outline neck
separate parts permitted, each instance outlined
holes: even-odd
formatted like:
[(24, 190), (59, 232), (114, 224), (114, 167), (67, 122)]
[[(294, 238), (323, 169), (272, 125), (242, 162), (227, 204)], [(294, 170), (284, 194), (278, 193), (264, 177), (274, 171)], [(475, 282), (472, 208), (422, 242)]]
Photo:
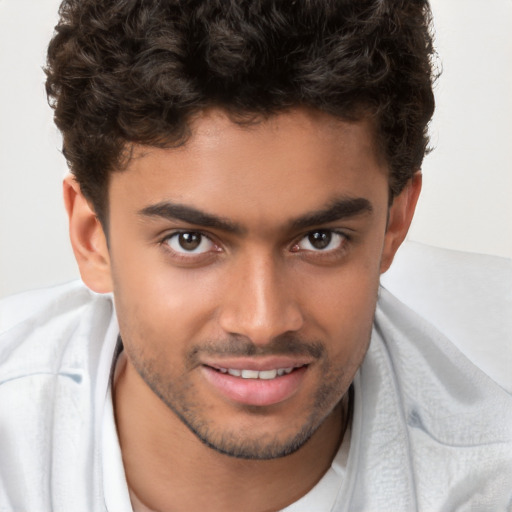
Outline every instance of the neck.
[(130, 364), (124, 361), (114, 387), (114, 400), (116, 420), (127, 480), (136, 510), (152, 510), (160, 512), (182, 511), (191, 512), (207, 510), (211, 512), (237, 510), (252, 512), (280, 510), (302, 497), (318, 482), (329, 468), (342, 440), (349, 418), (348, 393), (305, 445), (291, 455), (269, 460), (250, 460), (238, 459), (218, 452), (202, 443), (160, 399), (145, 384)]

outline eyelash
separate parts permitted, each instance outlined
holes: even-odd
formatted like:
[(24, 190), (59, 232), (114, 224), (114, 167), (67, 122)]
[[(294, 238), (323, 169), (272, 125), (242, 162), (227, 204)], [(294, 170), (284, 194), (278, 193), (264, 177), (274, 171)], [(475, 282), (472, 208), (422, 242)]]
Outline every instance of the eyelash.
[[(326, 262), (335, 261), (343, 257), (352, 238), (345, 232), (333, 229), (316, 229), (303, 234), (296, 238), (290, 247), (289, 252), (298, 254), (305, 258), (317, 260), (325, 260)], [(179, 230), (168, 234), (158, 242), (167, 251), (171, 253), (172, 257), (186, 263), (201, 263), (210, 258), (223, 251), (221, 247), (211, 235), (200, 231), (190, 230)], [(177, 238), (181, 235), (188, 235), (186, 234), (196, 235), (208, 240), (212, 245), (213, 249), (198, 253), (194, 253), (191, 251), (187, 253), (184, 248), (182, 253), (172, 248), (169, 243), (173, 238)], [(308, 238), (319, 233), (327, 233), (331, 236), (329, 243), (332, 241), (332, 236), (337, 236), (341, 237), (340, 246), (333, 249), (325, 250), (320, 249), (316, 250), (301, 250), (299, 244)], [(202, 244), (203, 240), (199, 242)]]

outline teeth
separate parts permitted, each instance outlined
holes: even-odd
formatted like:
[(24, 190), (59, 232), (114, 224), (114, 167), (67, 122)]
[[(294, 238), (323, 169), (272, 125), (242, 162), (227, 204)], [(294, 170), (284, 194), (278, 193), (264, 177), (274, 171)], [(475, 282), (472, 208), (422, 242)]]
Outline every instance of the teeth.
[(268, 380), (276, 378), (278, 371), (279, 370), (268, 370), (266, 371), (260, 371), (259, 374), (259, 378), (261, 379)]
[(224, 374), (228, 374), (232, 376), (239, 377), (246, 379), (254, 379), (271, 380), (277, 377), (289, 374), (296, 368), (294, 367), (287, 368), (281, 368), (277, 369), (260, 371), (244, 369), (243, 370), (235, 369), (218, 368), (218, 371)]
[(259, 377), (259, 373), (258, 371), (250, 370), (245, 370), (245, 369), (241, 371), (241, 377), (245, 379), (256, 379)]

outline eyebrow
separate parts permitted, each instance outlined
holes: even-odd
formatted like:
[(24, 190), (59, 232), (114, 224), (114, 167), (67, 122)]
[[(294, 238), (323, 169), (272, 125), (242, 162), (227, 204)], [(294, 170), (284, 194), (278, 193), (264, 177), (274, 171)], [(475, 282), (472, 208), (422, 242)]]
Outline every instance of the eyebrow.
[(170, 220), (180, 220), (187, 223), (206, 227), (219, 229), (234, 234), (241, 234), (246, 231), (240, 225), (233, 222), (231, 220), (207, 213), (190, 206), (165, 201), (157, 204), (146, 207), (139, 211), (139, 215), (146, 217), (158, 217)]
[[(247, 230), (240, 225), (228, 219), (207, 213), (191, 206), (165, 201), (144, 208), (137, 213), (144, 217), (158, 217), (169, 220), (179, 220), (190, 224), (217, 229), (239, 235), (244, 234)], [(365, 213), (373, 213), (372, 203), (364, 198), (342, 198), (333, 201), (326, 208), (308, 213), (291, 221), (289, 225), (292, 230), (297, 230), (320, 225), (355, 216)]]
[(292, 221), (291, 224), (292, 229), (303, 229), (357, 216), (366, 213), (372, 213), (373, 209), (372, 204), (365, 198), (342, 198), (333, 201), (329, 206), (323, 209), (311, 212)]

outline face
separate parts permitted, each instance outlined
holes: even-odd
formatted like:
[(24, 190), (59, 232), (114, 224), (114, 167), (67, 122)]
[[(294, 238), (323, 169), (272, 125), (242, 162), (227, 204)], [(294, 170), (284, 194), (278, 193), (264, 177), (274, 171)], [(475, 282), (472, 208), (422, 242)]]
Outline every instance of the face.
[(192, 125), (192, 136), (184, 147), (176, 149), (140, 148), (125, 171), (112, 174), (109, 192), (109, 264), (120, 328), (129, 367), (135, 370), (141, 381), (205, 444), (233, 456), (262, 459), (282, 456), (299, 448), (336, 410), (363, 359), (368, 346), (375, 307), (383, 252), (387, 252), (388, 188), (387, 169), (375, 153), (371, 127), (366, 123), (347, 123), (319, 113), (296, 109), (245, 128), (231, 122), (221, 111), (204, 112)]

